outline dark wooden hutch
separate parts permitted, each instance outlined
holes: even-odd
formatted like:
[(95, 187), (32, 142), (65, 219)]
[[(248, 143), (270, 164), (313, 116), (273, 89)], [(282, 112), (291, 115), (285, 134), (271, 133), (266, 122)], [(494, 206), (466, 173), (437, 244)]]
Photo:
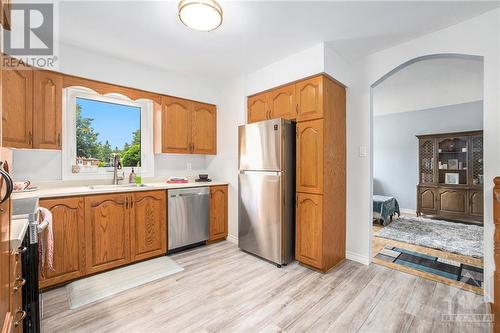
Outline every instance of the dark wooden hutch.
[(417, 187), (417, 215), (429, 215), (444, 219), (483, 224), (483, 131), (470, 131), (468, 132), (447, 133), (428, 135), (418, 135), (419, 145), (419, 183)]

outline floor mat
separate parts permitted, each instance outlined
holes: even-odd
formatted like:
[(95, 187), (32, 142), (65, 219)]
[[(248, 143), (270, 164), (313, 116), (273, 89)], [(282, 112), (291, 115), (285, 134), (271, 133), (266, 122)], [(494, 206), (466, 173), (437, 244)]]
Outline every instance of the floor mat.
[(376, 236), (403, 242), (459, 254), (476, 258), (483, 258), (483, 226), (459, 223), (411, 216), (401, 216), (379, 231)]
[(89, 304), (104, 298), (149, 282), (174, 274), (183, 270), (176, 262), (168, 257), (161, 257), (120, 268), (79, 280), (73, 282), (67, 285), (67, 290), (70, 308), (73, 309)]
[(398, 269), (398, 266), (402, 266), (406, 269), (399, 269), (406, 272), (418, 271), (424, 274), (423, 277), (430, 277), (435, 276), (435, 280), (460, 287), (464, 289), (473, 291), (477, 293), (482, 293), (482, 289), (484, 280), (482, 267), (478, 267), (453, 260), (442, 258), (397, 247), (386, 246), (374, 256), (374, 262), (380, 264), (393, 268)]

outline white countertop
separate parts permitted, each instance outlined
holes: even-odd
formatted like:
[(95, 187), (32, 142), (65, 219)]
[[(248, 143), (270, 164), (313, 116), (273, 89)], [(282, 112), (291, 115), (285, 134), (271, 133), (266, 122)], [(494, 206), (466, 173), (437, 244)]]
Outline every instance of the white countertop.
[(63, 187), (45, 188), (29, 192), (25, 192), (13, 193), (12, 197), (13, 199), (34, 197), (45, 198), (50, 198), (72, 196), (90, 195), (97, 194), (133, 192), (143, 191), (177, 189), (182, 188), (227, 185), (227, 182), (222, 182), (212, 181), (210, 182), (192, 182), (177, 184), (167, 184), (166, 182), (158, 183), (143, 183), (147, 186), (139, 187), (115, 187), (111, 186), (108, 188), (98, 187), (100, 188), (93, 189), (88, 186), (77, 186)]
[(10, 248), (11, 250), (15, 250), (19, 248), (25, 236), (28, 226), (29, 222), (28, 219), (14, 219), (11, 221), (10, 240)]

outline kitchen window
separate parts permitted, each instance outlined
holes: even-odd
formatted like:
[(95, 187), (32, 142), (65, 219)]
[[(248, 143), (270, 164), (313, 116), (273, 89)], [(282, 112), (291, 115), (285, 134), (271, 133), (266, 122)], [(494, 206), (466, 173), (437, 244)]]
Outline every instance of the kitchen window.
[(63, 179), (74, 179), (112, 178), (114, 154), (119, 154), (126, 177), (133, 167), (134, 171), (142, 176), (154, 176), (152, 109), (152, 102), (147, 100), (140, 100), (134, 101), (120, 94), (111, 94), (101, 95), (90, 89), (79, 87), (65, 88), (64, 101), (65, 109), (63, 113)]

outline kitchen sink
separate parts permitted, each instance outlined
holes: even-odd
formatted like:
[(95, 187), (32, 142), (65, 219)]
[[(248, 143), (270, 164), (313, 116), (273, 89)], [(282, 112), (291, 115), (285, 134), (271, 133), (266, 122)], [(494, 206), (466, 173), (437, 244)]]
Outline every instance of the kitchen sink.
[(115, 185), (112, 184), (108, 185), (97, 185), (89, 186), (89, 188), (94, 190), (103, 189), (110, 189), (129, 188), (133, 188), (148, 187), (148, 185), (144, 184), (121, 184)]

